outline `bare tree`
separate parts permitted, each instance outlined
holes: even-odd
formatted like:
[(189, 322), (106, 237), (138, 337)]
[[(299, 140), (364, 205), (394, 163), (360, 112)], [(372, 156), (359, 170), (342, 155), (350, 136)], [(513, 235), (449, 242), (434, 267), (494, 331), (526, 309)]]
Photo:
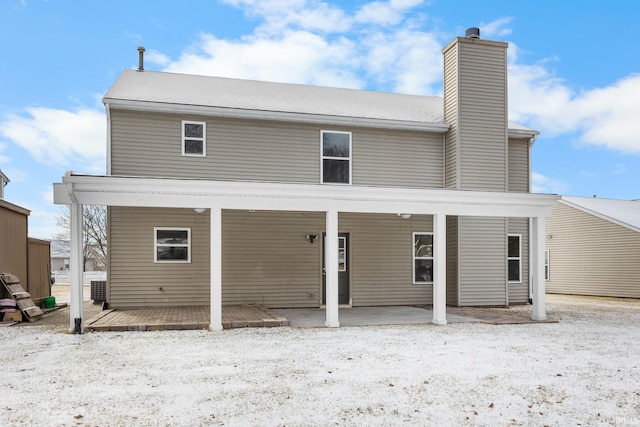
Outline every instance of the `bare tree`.
[[(86, 266), (88, 259), (94, 259), (97, 265), (105, 265), (107, 257), (107, 221), (106, 206), (98, 205), (83, 205), (83, 265)], [(55, 235), (55, 238), (61, 240), (70, 240), (70, 209), (68, 205), (61, 208), (61, 213), (56, 216), (57, 224), (61, 229), (61, 232)]]

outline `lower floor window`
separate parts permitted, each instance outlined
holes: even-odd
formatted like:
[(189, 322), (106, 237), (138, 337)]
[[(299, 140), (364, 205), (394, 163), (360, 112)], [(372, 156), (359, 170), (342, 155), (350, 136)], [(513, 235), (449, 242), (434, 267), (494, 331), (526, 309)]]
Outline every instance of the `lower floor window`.
[(154, 261), (158, 263), (166, 262), (169, 263), (188, 263), (191, 261), (190, 257), (191, 253), (190, 246), (191, 242), (190, 238), (191, 228), (186, 228), (154, 227)]
[(433, 283), (433, 233), (427, 233), (413, 232), (413, 284), (420, 284)]
[(545, 280), (548, 281), (550, 280), (550, 255), (549, 250), (545, 250)]
[(509, 234), (508, 237), (508, 282), (521, 283), (521, 235), (517, 234)]

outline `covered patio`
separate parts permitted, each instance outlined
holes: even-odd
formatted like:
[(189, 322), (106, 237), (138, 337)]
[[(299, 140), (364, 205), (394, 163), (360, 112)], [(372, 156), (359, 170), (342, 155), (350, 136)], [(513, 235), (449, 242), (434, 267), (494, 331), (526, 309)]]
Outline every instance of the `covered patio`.
[(327, 327), (339, 327), (341, 323), (338, 299), (338, 247), (339, 213), (411, 214), (432, 216), (434, 237), (433, 290), (433, 305), (431, 323), (444, 326), (448, 320), (446, 309), (446, 216), (513, 217), (530, 218), (530, 229), (533, 302), (531, 318), (537, 321), (545, 320), (544, 248), (545, 222), (558, 196), (537, 194), (380, 187), (369, 187), (222, 181), (111, 176), (95, 176), (67, 173), (63, 178), (63, 182), (54, 184), (54, 203), (71, 205), (71, 260), (70, 332), (82, 333), (86, 325), (82, 305), (82, 206), (87, 205), (169, 208), (190, 208), (208, 212), (210, 225), (210, 287), (209, 330), (223, 330), (222, 279), (222, 211), (227, 209), (323, 212), (325, 216), (326, 301), (323, 324)]

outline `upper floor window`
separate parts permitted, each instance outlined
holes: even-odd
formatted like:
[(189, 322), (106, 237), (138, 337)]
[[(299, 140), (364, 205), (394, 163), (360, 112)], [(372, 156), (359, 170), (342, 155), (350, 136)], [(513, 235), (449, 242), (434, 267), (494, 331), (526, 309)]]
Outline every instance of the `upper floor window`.
[(521, 235), (519, 234), (508, 234), (508, 281), (514, 283), (521, 283), (521, 266), (522, 260)]
[(413, 284), (424, 284), (433, 283), (433, 233), (427, 232), (413, 232)]
[(193, 156), (206, 157), (206, 122), (186, 121), (182, 121), (182, 155), (187, 156)]
[(351, 184), (352, 167), (351, 166), (351, 138), (352, 136), (350, 132), (331, 131), (321, 131), (321, 148), (322, 152), (321, 173), (321, 183)]
[(155, 247), (154, 262), (180, 263), (191, 263), (191, 249), (190, 228), (180, 228), (154, 227), (154, 245)]

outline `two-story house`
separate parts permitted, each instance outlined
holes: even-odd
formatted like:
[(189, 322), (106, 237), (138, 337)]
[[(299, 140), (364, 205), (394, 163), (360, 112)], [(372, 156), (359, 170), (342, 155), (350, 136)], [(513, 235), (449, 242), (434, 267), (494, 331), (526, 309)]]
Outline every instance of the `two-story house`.
[(481, 40), (473, 30), (468, 37), (458, 37), (444, 48), (444, 98), (145, 71), (125, 70), (104, 97), (108, 123), (107, 176), (92, 176), (69, 173), (55, 187), (55, 203), (72, 205), (72, 266), (71, 327), (82, 328), (81, 290), (78, 286), (81, 234), (80, 223), (82, 204), (107, 204), (109, 225), (108, 303), (113, 307), (210, 305), (212, 331), (220, 329), (222, 305), (258, 303), (270, 307), (326, 307), (326, 326), (339, 327), (339, 306), (433, 305), (433, 324), (446, 324), (446, 305), (462, 306), (505, 305), (533, 302), (532, 318), (544, 320), (544, 222), (558, 196), (531, 194), (531, 149), (538, 132), (507, 120), (507, 43)]

